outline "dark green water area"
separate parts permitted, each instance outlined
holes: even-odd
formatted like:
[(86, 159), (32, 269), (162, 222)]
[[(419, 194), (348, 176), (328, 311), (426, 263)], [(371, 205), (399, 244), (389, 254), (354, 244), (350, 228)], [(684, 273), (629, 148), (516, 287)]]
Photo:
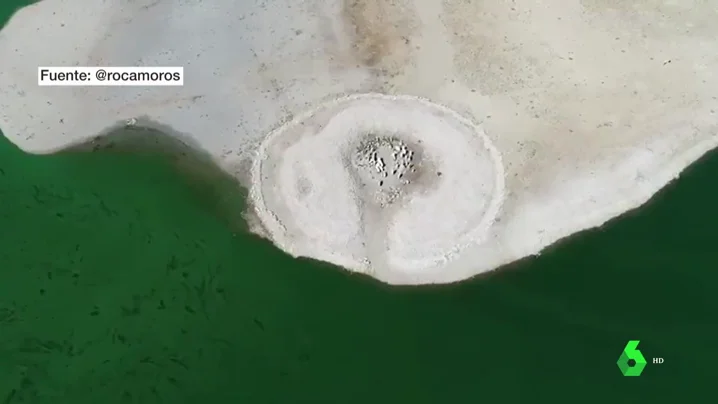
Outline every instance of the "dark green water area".
[[(711, 403), (718, 397), (714, 379), (718, 372), (718, 186), (718, 152), (705, 157), (643, 207), (594, 230), (572, 237), (540, 255), (461, 284), (436, 287), (392, 287), (310, 260), (292, 258), (247, 232), (240, 217), (246, 196), (234, 183), (200, 161), (175, 159), (157, 153), (112, 149), (43, 156), (27, 155), (0, 136), (0, 404), (229, 403), (431, 404), (488, 403)], [(641, 340), (639, 347), (649, 363), (640, 377), (623, 377), (615, 362), (630, 339)], [(21, 4), (13, 0), (3, 2), (2, 22)], [(663, 358), (663, 364), (652, 364), (652, 358)]]

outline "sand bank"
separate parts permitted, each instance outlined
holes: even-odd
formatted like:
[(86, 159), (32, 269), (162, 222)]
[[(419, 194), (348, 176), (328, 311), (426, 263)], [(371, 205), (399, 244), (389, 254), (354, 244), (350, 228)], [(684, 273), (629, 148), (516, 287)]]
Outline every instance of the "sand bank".
[[(270, 134), (259, 148), (252, 172), (252, 198), (257, 214), (274, 241), (283, 249), (295, 255), (314, 257), (381, 277), (391, 273), (410, 277), (432, 268), (443, 267), (465, 248), (484, 243), (504, 200), (504, 173), (499, 154), (480, 128), (451, 110), (415, 97), (368, 94), (339, 99), (301, 116)], [(355, 161), (364, 152), (370, 161), (366, 165)], [(383, 141), (390, 150), (382, 156), (380, 150)]]
[[(133, 121), (170, 128), (187, 143), (214, 157), (216, 163), (251, 189), (256, 230), (290, 253), (325, 260), (391, 283), (441, 283), (462, 280), (532, 254), (573, 233), (596, 226), (643, 203), (718, 142), (718, 0), (672, 4), (650, 1), (623, 5), (596, 1), (461, 2), (457, 1), (358, 1), (243, 3), (225, 0), (215, 2), (44, 0), (20, 11), (0, 33), (0, 128), (9, 139), (29, 153), (50, 153), (90, 141), (110, 127)], [(76, 65), (115, 66), (185, 66), (185, 87), (37, 87), (36, 67)], [(394, 177), (393, 163), (403, 175)]]

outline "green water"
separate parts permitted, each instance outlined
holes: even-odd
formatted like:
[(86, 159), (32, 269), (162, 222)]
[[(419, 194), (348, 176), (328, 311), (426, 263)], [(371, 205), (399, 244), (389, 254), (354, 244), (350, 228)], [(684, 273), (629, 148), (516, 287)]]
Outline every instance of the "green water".
[[(716, 248), (718, 153), (703, 159), (645, 207), (596, 230), (579, 235), (541, 255), (471, 282), (443, 287), (391, 288), (310, 260), (295, 260), (242, 230), (233, 207), (242, 205), (242, 193), (205, 171), (191, 176), (164, 158), (108, 151), (39, 157), (24, 154), (2, 138), (0, 148), (0, 404), (33, 403), (73, 404), (152, 403), (333, 403), (397, 403), (668, 402), (713, 402), (716, 390), (711, 385), (718, 361), (718, 252)], [(663, 365), (648, 364), (641, 377), (623, 377), (615, 363), (628, 339), (637, 339), (646, 358), (664, 357)], [(6, 19), (14, 5), (5, 1), (1, 18)]]

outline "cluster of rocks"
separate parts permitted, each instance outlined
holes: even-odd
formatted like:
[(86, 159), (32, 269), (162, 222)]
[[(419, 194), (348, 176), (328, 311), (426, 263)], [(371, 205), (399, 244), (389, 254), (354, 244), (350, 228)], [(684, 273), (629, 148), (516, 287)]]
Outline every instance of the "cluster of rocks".
[(369, 188), (378, 198), (381, 204), (391, 203), (401, 192), (402, 188), (411, 182), (411, 173), (416, 172), (415, 152), (403, 141), (395, 137), (382, 137), (374, 136), (360, 144), (355, 155), (354, 164), (362, 181), (364, 186)]

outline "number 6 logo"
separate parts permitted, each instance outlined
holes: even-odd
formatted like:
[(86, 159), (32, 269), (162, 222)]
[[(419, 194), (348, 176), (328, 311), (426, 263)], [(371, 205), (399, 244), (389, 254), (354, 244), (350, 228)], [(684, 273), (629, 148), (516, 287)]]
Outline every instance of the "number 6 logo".
[[(631, 340), (626, 345), (622, 353), (617, 362), (619, 368), (624, 376), (640, 376), (645, 367), (647, 362), (641, 352), (637, 347), (640, 341), (638, 340)], [(628, 362), (632, 359), (635, 363), (632, 365)]]

